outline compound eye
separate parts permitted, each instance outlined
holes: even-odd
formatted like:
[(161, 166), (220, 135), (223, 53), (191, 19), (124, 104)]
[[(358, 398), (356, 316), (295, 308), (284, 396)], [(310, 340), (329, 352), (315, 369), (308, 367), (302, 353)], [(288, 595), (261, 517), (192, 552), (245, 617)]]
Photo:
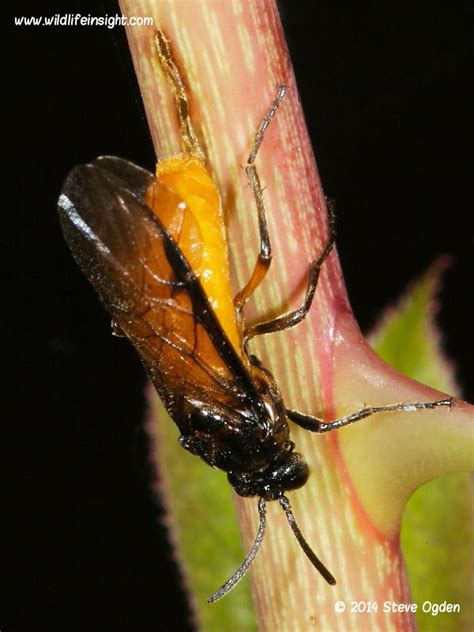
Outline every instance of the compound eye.
[(305, 484), (309, 475), (309, 469), (302, 456), (296, 452), (290, 455), (288, 454), (280, 466), (275, 469), (272, 474), (272, 479), (277, 485), (273, 484), (273, 488), (279, 487), (280, 491), (288, 491), (299, 488)]

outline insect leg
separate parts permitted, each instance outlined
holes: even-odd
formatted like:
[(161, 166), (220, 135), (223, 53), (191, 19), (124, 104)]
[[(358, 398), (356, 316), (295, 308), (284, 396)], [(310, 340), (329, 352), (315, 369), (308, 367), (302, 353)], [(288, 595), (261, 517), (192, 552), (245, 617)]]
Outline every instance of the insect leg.
[(155, 43), (158, 55), (161, 65), (171, 87), (175, 100), (184, 152), (191, 155), (203, 158), (204, 154), (190, 116), (189, 108), (189, 104), (184, 83), (178, 68), (174, 60), (171, 52), (169, 40), (161, 30), (157, 29), (155, 35)]
[(256, 335), (266, 334), (286, 329), (295, 326), (305, 318), (311, 306), (318, 283), (321, 268), (331, 251), (333, 247), (335, 239), (335, 216), (332, 204), (328, 204), (329, 232), (328, 240), (320, 256), (311, 262), (309, 270), (307, 287), (304, 301), (302, 306), (296, 310), (288, 312), (268, 321), (257, 323), (245, 329), (244, 336), (245, 342)]
[(346, 426), (377, 413), (396, 412), (413, 412), (421, 410), (434, 409), (438, 407), (445, 406), (452, 408), (453, 402), (453, 398), (449, 398), (432, 402), (401, 403), (392, 405), (369, 407), (364, 408), (354, 413), (326, 423), (321, 419), (292, 410), (287, 409), (286, 412), (289, 419), (301, 427), (307, 430), (318, 433), (322, 433), (337, 429)]
[(286, 93), (287, 87), (280, 84), (277, 96), (261, 122), (256, 133), (251, 151), (246, 164), (245, 170), (248, 182), (254, 197), (257, 209), (260, 240), (260, 251), (253, 271), (249, 280), (242, 290), (237, 293), (234, 299), (234, 304), (236, 309), (241, 310), (246, 302), (265, 276), (270, 266), (272, 257), (271, 246), (263, 197), (263, 193), (255, 162), (258, 151), (264, 137), (265, 132), (282, 101)]

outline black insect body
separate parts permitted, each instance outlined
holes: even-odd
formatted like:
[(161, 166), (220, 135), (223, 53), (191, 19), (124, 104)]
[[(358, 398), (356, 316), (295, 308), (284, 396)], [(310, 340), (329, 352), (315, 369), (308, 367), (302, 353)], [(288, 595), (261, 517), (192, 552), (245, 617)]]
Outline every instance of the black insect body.
[[(311, 562), (331, 585), (336, 581), (306, 543), (295, 521), (285, 492), (301, 487), (308, 480), (309, 470), (302, 456), (296, 452), (289, 431), (289, 419), (312, 432), (324, 432), (344, 426), (377, 412), (426, 409), (451, 404), (450, 400), (367, 408), (330, 423), (286, 409), (274, 377), (255, 357), (246, 353), (245, 342), (253, 336), (291, 327), (303, 320), (311, 305), (322, 264), (331, 252), (334, 240), (332, 215), (328, 241), (319, 258), (311, 263), (305, 300), (301, 308), (249, 328), (243, 326), (242, 308), (269, 268), (271, 252), (261, 188), (255, 166), (255, 159), (266, 129), (284, 97), (286, 87), (280, 86), (277, 97), (258, 128), (246, 168), (248, 179), (255, 198), (259, 219), (261, 250), (251, 278), (234, 300), (238, 321), (241, 325), (241, 349), (236, 348), (225, 332), (192, 265), (193, 247), (184, 252), (183, 240), (184, 226), (193, 226), (193, 208), (165, 180), (119, 158), (103, 157), (73, 169), (66, 179), (59, 201), (59, 213), (65, 237), (77, 262), (95, 288), (111, 316), (116, 330), (129, 338), (138, 351), (149, 375), (168, 411), (180, 430), (180, 445), (213, 466), (227, 472), (229, 482), (240, 496), (258, 496), (260, 524), (256, 540), (241, 567), (208, 601), (213, 602), (225, 594), (243, 577), (256, 555), (265, 534), (265, 501), (278, 500), (298, 541)], [(190, 169), (200, 179), (210, 196), (219, 196), (207, 171), (201, 148), (189, 117), (186, 95), (165, 36), (158, 30), (156, 37), (158, 56), (169, 79), (177, 101), (184, 152), (173, 164), (184, 178)]]

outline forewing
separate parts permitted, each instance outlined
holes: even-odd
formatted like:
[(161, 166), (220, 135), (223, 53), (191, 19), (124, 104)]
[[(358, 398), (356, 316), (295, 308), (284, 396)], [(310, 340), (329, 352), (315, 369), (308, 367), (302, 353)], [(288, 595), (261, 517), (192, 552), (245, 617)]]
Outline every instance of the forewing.
[[(179, 403), (184, 398), (202, 401), (225, 400), (226, 405), (238, 404), (252, 396), (252, 384), (245, 369), (220, 328), (198, 281), (170, 235), (141, 199), (153, 179), (151, 174), (121, 159), (107, 157), (73, 169), (66, 180), (59, 202), (59, 212), (65, 237), (77, 262), (98, 293), (120, 330), (128, 336), (139, 352), (158, 391), (172, 415), (179, 414)], [(181, 199), (164, 187), (160, 194), (164, 204), (183, 208)]]

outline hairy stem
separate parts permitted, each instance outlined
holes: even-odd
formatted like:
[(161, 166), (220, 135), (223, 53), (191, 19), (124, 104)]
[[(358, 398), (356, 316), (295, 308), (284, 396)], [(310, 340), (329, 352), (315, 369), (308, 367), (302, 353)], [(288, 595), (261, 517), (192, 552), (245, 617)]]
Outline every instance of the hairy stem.
[[(306, 539), (337, 578), (337, 587), (327, 586), (302, 553), (277, 503), (268, 503), (268, 532), (251, 574), (257, 622), (261, 630), (291, 630), (302, 629), (387, 630), (414, 630), (412, 615), (405, 613), (384, 614), (382, 610), (368, 614), (336, 613), (335, 601), (411, 601), (398, 539), (402, 511), (408, 497), (425, 480), (472, 466), (472, 409), (460, 403), (449, 413), (441, 410), (380, 416), (323, 437), (292, 426), (292, 437), (313, 471), (309, 484), (290, 495), (295, 517)], [(191, 97), (191, 115), (199, 130), (212, 172), (221, 192), (226, 217), (235, 290), (242, 288), (252, 271), (259, 248), (255, 206), (243, 169), (259, 121), (276, 95), (279, 83), (288, 86), (287, 96), (266, 133), (256, 161), (268, 212), (274, 260), (271, 271), (245, 312), (250, 322), (301, 305), (310, 261), (319, 255), (326, 239), (328, 224), (324, 199), (275, 2), (266, 0), (121, 1), (123, 14), (151, 16), (172, 42), (173, 51)], [(323, 267), (314, 303), (307, 320), (291, 331), (252, 340), (251, 347), (276, 376), (288, 407), (329, 420), (369, 406), (441, 399), (443, 395), (395, 373), (368, 348), (351, 313), (336, 252), (332, 252)], [(153, 27), (129, 27), (128, 37), (158, 159), (180, 152), (178, 128), (172, 97), (154, 51)], [(257, 499), (235, 498), (245, 549), (249, 549), (258, 527)]]

